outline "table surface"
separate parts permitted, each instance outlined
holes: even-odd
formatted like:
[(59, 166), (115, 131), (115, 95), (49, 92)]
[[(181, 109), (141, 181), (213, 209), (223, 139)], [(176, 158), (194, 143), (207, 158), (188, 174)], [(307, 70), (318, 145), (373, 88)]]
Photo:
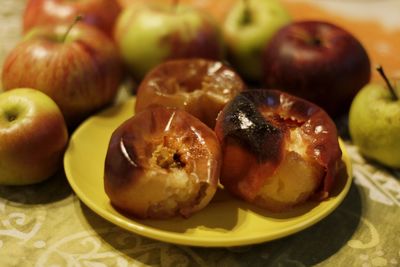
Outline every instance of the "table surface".
[[(36, 185), (19, 187), (0, 186), (0, 266), (184, 266), (377, 266), (400, 266), (400, 172), (382, 167), (367, 161), (359, 155), (356, 148), (347, 139), (346, 146), (352, 160), (354, 181), (348, 194), (343, 202), (334, 212), (317, 224), (301, 232), (279, 240), (255, 245), (232, 248), (199, 248), (175, 245), (146, 238), (126, 231), (101, 218), (82, 203), (69, 186), (63, 171), (44, 182)], [(375, 23), (379, 29), (387, 34), (377, 34), (377, 36), (400, 36), (400, 10), (399, 1), (328, 1), (321, 1), (312, 8), (313, 14), (338, 19), (348, 27), (363, 40), (370, 38), (356, 31), (361, 23)], [(5, 56), (21, 38), (21, 17), (25, 3), (25, 0), (2, 0), (0, 11), (0, 68)], [(381, 39), (378, 46), (367, 45), (373, 61), (383, 58), (394, 41), (386, 39)], [(286, 0), (292, 11), (307, 8), (308, 1), (294, 1)], [(338, 123), (339, 129), (345, 128), (345, 120)], [(400, 65), (392, 69), (393, 73), (399, 73)]]

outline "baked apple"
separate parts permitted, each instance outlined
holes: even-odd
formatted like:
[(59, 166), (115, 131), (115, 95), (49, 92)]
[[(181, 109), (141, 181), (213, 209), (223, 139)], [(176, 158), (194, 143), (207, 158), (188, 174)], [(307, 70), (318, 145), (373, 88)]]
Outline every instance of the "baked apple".
[(105, 191), (114, 206), (121, 210), (140, 218), (152, 218), (157, 219), (168, 218), (180, 215), (187, 217), (205, 207), (213, 197), (216, 191), (220, 172), (221, 154), (219, 142), (213, 130), (196, 118), (185, 111), (159, 106), (147, 109), (137, 114), (120, 125), (113, 133), (110, 140), (105, 160), (104, 183)]
[(341, 152), (338, 141), (337, 129), (334, 123), (324, 110), (314, 104), (302, 99), (277, 90), (263, 90), (259, 89), (242, 92), (226, 105), (218, 117), (215, 129), (217, 136), (220, 141), (223, 157), (220, 181), (227, 190), (246, 201), (271, 211), (284, 211), (313, 197), (322, 200), (328, 197), (341, 162)]
[(140, 84), (137, 91), (137, 96), (135, 108), (136, 113), (152, 105), (161, 105), (179, 108), (187, 111), (205, 123), (212, 128), (214, 128), (217, 115), (227, 102), (237, 94), (245, 89), (245, 84), (237, 73), (232, 69), (221, 62), (197, 58), (195, 59), (181, 59), (168, 61), (160, 64), (147, 74), (144, 79)]

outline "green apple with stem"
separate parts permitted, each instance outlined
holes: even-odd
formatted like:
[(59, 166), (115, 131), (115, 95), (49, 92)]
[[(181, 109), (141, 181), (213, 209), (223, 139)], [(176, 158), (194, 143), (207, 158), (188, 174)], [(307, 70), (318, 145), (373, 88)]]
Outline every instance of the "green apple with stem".
[(62, 167), (62, 162), (63, 154), (68, 142), (68, 136), (67, 127), (63, 116), (57, 104), (48, 96), (40, 91), (29, 88), (20, 88), (7, 91), (0, 94), (0, 184), (5, 185), (22, 185), (38, 183), (48, 178)]
[(156, 3), (148, 3), (138, 2), (134, 3), (124, 10), (117, 19), (114, 36), (121, 55), (134, 78), (138, 81), (142, 79), (149, 70), (162, 62), (170, 59), (185, 58), (191, 58), (195, 57), (219, 60), (223, 58), (224, 52), (221, 32), (217, 23), (207, 14), (197, 9), (180, 4), (176, 0), (173, 4), (169, 4), (160, 2)]
[(222, 26), (223, 35), (227, 48), (228, 60), (239, 72), (245, 79), (253, 81), (260, 81), (261, 77), (261, 55), (263, 49), (275, 33), (282, 27), (292, 21), (291, 16), (283, 5), (277, 0), (242, 0), (236, 2), (228, 14)]
[(386, 86), (376, 83), (371, 83), (362, 88), (354, 98), (350, 108), (349, 117), (349, 127), (350, 135), (354, 144), (359, 148), (360, 153), (366, 157), (389, 167), (396, 168), (400, 168), (400, 111), (399, 86), (393, 86), (384, 73), (382, 67), (378, 65), (377, 69), (385, 80)]

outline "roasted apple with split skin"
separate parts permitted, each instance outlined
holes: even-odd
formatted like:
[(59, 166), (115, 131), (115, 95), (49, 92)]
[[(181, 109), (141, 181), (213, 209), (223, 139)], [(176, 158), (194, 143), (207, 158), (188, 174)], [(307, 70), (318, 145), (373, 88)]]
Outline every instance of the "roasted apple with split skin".
[(221, 144), (223, 157), (220, 181), (227, 190), (246, 201), (271, 211), (284, 211), (313, 197), (321, 200), (328, 197), (332, 187), (341, 162), (341, 151), (339, 146), (336, 126), (326, 112), (314, 104), (302, 99), (277, 90), (260, 90), (248, 90), (241, 93), (228, 103), (218, 117), (215, 130)]
[(106, 156), (104, 180), (105, 191), (114, 206), (121, 210), (140, 218), (168, 218), (180, 215), (187, 217), (205, 207), (213, 197), (216, 191), (220, 172), (221, 154), (220, 146), (214, 131), (199, 120), (185, 111), (160, 106), (146, 109), (121, 124), (112, 134)]
[(143, 81), (140, 84), (137, 91), (137, 98), (135, 107), (135, 111), (138, 112), (150, 106), (155, 104), (179, 108), (187, 111), (205, 123), (212, 128), (214, 128), (217, 115), (221, 111), (225, 104), (246, 87), (239, 75), (231, 68), (219, 61), (196, 58), (197, 59), (181, 59), (169, 61), (160, 64), (147, 74)]

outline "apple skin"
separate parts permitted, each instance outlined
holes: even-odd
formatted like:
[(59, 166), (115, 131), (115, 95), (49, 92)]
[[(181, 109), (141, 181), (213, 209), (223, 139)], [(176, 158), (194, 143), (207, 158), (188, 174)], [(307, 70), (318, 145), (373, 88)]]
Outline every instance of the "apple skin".
[(352, 34), (341, 28), (330, 23), (319, 21), (298, 21), (290, 24), (279, 30), (266, 47), (263, 56), (263, 75), (266, 87), (280, 89), (313, 102), (326, 110), (330, 116), (337, 117), (347, 112), (353, 98), (362, 87), (369, 82), (371, 74), (370, 60), (366, 51), (362, 45)]
[(399, 100), (393, 100), (391, 95), (389, 89), (378, 83), (370, 83), (361, 89), (355, 97), (351, 105), (349, 113), (349, 130), (352, 141), (358, 148), (361, 154), (367, 158), (372, 159), (386, 166), (396, 168), (400, 168), (400, 102)]
[(151, 70), (144, 78), (138, 86), (136, 95), (135, 114), (154, 105), (159, 105), (183, 109), (199, 119), (211, 128), (214, 128), (217, 116), (224, 106), (228, 102), (237, 94), (246, 89), (246, 85), (238, 74), (233, 69), (219, 61), (192, 58), (190, 59), (179, 59), (167, 61), (160, 64)]
[(261, 66), (261, 57), (263, 49), (275, 33), (282, 27), (290, 23), (292, 19), (290, 15), (284, 7), (279, 1), (271, 0), (247, 0), (250, 18), (248, 22), (244, 21), (246, 10), (244, 1), (237, 1), (227, 14), (222, 26), (223, 36), (227, 46), (227, 54), (228, 60), (237, 71), (246, 79), (253, 82), (260, 82), (262, 77)]
[(158, 106), (148, 108), (129, 118), (118, 126), (111, 135), (104, 163), (104, 189), (112, 204), (121, 210), (140, 218), (162, 219), (180, 215), (186, 218), (206, 207), (216, 193), (222, 155), (219, 143), (214, 131), (195, 117), (183, 110)]
[(142, 3), (138, 2), (131, 5), (124, 10), (120, 15), (116, 24), (114, 38), (118, 46), (121, 55), (133, 76), (137, 80), (141, 80), (149, 70), (162, 62), (172, 59), (197, 57), (198, 58), (221, 60), (224, 56), (224, 51), (222, 37), (219, 27), (210, 16), (196, 9), (182, 5), (173, 6), (165, 3)]
[(28, 88), (18, 88), (0, 94), (0, 184), (5, 185), (24, 185), (38, 183), (48, 178), (62, 167), (62, 162), (63, 154), (68, 142), (68, 134), (66, 124), (61, 112), (55, 102), (45, 94), (37, 90)]
[(25, 33), (38, 26), (42, 26), (54, 24), (67, 23), (71, 23), (77, 15), (83, 15), (83, 21), (100, 29), (106, 33), (111, 37), (113, 34), (113, 28), (117, 17), (121, 11), (121, 5), (115, 0), (73, 0), (75, 1), (67, 0), (31, 0), (27, 2), (23, 17), (23, 32)]
[(51, 97), (59, 106), (69, 126), (73, 127), (99, 109), (112, 102), (119, 88), (123, 75), (123, 67), (114, 43), (109, 37), (95, 27), (78, 22), (69, 33), (65, 41), (60, 40), (67, 30), (68, 25), (58, 25), (54, 27), (44, 27), (33, 29), (7, 56), (3, 66), (2, 79), (4, 90), (23, 87), (37, 88)]
[[(221, 167), (220, 181), (224, 188), (238, 197), (272, 211), (282, 211), (301, 201), (307, 196), (319, 200), (325, 199), (331, 194), (336, 175), (340, 167), (342, 154), (338, 141), (337, 129), (334, 123), (327, 113), (313, 103), (278, 90), (262, 89), (252, 89), (240, 93), (225, 106), (218, 116), (215, 131), (220, 142), (223, 156)], [(303, 188), (305, 184), (310, 184), (311, 179), (317, 187), (308, 185)], [(267, 200), (273, 195), (274, 202)], [(270, 189), (264, 190), (266, 185)]]

